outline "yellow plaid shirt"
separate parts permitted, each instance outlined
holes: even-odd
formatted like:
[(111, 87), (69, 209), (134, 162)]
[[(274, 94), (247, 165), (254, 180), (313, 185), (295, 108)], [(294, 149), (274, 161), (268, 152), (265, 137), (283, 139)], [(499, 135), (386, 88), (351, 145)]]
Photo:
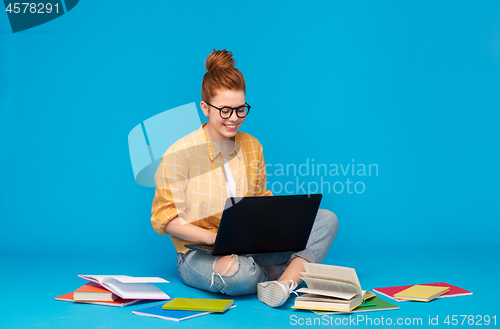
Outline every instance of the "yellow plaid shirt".
[[(203, 130), (205, 123), (197, 130), (174, 143), (164, 154), (155, 176), (156, 187), (155, 196), (153, 201), (151, 223), (157, 234), (168, 235), (164, 230), (167, 223), (179, 215), (181, 220), (211, 231), (217, 232), (220, 221), (227, 197), (227, 192), (224, 168), (224, 158), (221, 151), (210, 141)], [(236, 196), (267, 196), (272, 195), (271, 191), (266, 190), (266, 171), (262, 147), (256, 138), (248, 134), (238, 131), (235, 137), (234, 149), (228, 156), (228, 164), (236, 184)], [(177, 252), (186, 253), (189, 249), (185, 248), (183, 244), (191, 242), (170, 235)]]

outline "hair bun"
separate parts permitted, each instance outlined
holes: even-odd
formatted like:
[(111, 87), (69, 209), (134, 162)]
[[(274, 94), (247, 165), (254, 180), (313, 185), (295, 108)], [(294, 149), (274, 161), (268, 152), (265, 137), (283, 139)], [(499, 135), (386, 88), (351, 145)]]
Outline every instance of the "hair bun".
[(217, 50), (213, 49), (211, 53), (207, 57), (205, 65), (207, 72), (210, 71), (220, 69), (231, 69), (235, 68), (236, 61), (232, 58), (232, 52), (225, 49), (221, 50)]

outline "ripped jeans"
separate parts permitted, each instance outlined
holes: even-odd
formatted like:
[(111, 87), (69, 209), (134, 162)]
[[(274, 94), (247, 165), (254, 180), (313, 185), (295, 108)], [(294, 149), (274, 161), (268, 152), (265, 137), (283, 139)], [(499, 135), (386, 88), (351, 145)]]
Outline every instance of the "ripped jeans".
[[(330, 210), (319, 209), (305, 250), (297, 252), (282, 252), (236, 255), (232, 255), (231, 270), (224, 269), (220, 274), (215, 274), (214, 267), (220, 257), (192, 250), (185, 254), (177, 253), (177, 264), (179, 275), (185, 284), (203, 290), (234, 296), (246, 295), (256, 293), (258, 282), (270, 281), (270, 275), (266, 267), (279, 264), (288, 263), (296, 257), (300, 257), (311, 263), (321, 263), (325, 257), (338, 231), (338, 219)], [(227, 271), (230, 275), (224, 275)]]

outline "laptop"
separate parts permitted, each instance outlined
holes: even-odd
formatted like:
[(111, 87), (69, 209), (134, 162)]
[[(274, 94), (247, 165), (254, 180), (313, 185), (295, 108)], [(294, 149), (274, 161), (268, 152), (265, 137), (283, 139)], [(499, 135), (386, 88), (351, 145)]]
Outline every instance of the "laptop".
[(190, 244), (184, 246), (188, 248), (217, 256), (235, 254), (246, 254), (305, 250), (322, 197), (321, 193), (308, 195), (272, 196), (233, 198), (228, 198), (222, 215), (214, 245), (198, 244)]

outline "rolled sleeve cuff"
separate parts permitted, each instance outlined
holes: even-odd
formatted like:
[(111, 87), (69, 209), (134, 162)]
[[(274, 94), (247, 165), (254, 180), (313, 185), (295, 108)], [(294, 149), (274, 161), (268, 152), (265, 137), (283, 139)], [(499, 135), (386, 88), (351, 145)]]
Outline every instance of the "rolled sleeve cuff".
[(162, 214), (162, 216), (157, 216), (159, 217), (154, 216), (151, 218), (151, 222), (153, 227), (156, 232), (162, 235), (168, 235), (169, 233), (165, 231), (165, 228), (168, 223), (172, 220), (177, 217), (182, 217), (184, 214), (184, 212), (176, 210), (177, 209), (170, 209), (167, 213), (165, 210)]

